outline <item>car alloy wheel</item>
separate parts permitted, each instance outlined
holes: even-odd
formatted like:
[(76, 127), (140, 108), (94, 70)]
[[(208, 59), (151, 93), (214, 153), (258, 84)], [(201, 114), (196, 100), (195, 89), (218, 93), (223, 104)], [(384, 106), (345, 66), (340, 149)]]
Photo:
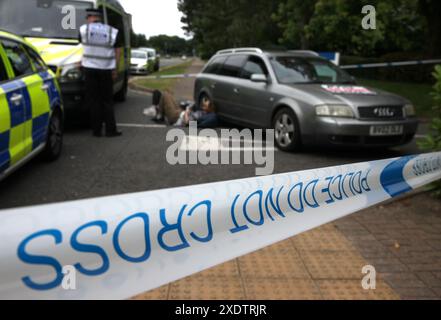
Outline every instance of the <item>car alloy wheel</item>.
[(300, 143), (300, 139), (299, 130), (297, 119), (293, 111), (286, 108), (279, 111), (274, 118), (273, 125), (275, 136), (275, 142), (278, 148), (284, 151), (290, 151), (294, 150), (299, 147)]

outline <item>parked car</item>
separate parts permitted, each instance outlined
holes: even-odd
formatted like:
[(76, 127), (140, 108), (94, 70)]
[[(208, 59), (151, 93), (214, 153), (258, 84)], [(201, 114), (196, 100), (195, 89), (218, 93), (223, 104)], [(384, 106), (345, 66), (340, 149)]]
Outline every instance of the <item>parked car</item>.
[(131, 66), (130, 68), (131, 74), (147, 74), (149, 71), (148, 67), (149, 63), (148, 55), (147, 52), (140, 50), (132, 50), (131, 53)]
[(151, 48), (139, 48), (136, 50), (141, 50), (146, 52), (148, 54), (149, 64), (149, 71), (150, 73), (158, 71), (160, 67), (160, 55), (158, 55), (155, 49)]
[(34, 48), (22, 38), (7, 32), (0, 31), (0, 181), (31, 159), (42, 153), (47, 160), (56, 160), (61, 153), (63, 140), (63, 107), (60, 90), (55, 75), (48, 67)]
[(357, 85), (354, 78), (334, 64), (311, 51), (270, 52), (255, 48), (239, 48), (219, 51), (206, 65), (196, 80), (194, 92), (195, 101), (201, 101), (205, 98), (211, 99), (216, 107), (219, 117), (227, 121), (250, 127), (271, 128), (275, 129), (275, 143), (279, 149), (287, 151), (296, 150), (303, 144), (324, 144), (385, 147), (402, 145), (411, 141), (416, 133), (418, 125), (414, 106), (405, 98), (380, 90)]

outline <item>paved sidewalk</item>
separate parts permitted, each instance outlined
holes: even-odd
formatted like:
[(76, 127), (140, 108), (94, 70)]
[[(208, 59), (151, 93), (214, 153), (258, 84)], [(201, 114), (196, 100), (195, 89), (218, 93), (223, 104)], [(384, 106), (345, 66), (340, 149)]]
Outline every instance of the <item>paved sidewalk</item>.
[[(335, 299), (441, 299), (441, 201), (430, 198), (427, 194), (423, 193), (369, 209), (302, 234), (277, 244), (136, 297), (134, 299), (187, 299), (191, 300), (210, 299)], [(373, 265), (378, 273), (376, 290), (365, 291), (361, 286), (362, 268), (367, 265)], [(179, 79), (173, 91), (177, 99), (192, 99), (194, 79)], [(202, 66), (202, 61), (196, 60), (188, 72), (197, 74)]]

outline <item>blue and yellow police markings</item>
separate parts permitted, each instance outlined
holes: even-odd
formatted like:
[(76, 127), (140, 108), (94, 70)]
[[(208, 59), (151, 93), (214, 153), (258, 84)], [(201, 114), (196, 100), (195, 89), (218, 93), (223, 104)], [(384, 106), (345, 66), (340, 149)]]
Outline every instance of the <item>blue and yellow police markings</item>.
[[(31, 75), (20, 80), (13, 81), (0, 86), (0, 172), (4, 171), (22, 159), (46, 141), (50, 116), (52, 107), (60, 104), (60, 97), (57, 86), (51, 74), (47, 72)], [(19, 101), (13, 102), (13, 98), (20, 94), (23, 98)]]
[(52, 110), (54, 106), (60, 106), (61, 104), (61, 98), (60, 93), (61, 91), (59, 87), (57, 82), (55, 80), (55, 75), (50, 71), (43, 71), (45, 72), (40, 72), (39, 74), (44, 83), (44, 84), (48, 86), (48, 88), (47, 92), (49, 97), (50, 105), (51, 110)]
[[(27, 91), (23, 89), (23, 84), (18, 81), (12, 81), (2, 85), (2, 95), (6, 100), (7, 109), (4, 108), (4, 102), (2, 107), (3, 111), (9, 114), (9, 123), (4, 123), (6, 131), (4, 132), (8, 137), (8, 146), (5, 151), (4, 159), (9, 161), (2, 166), (7, 168), (7, 166), (16, 164), (19, 161), (25, 156), (24, 150), (25, 126), (26, 112), (30, 112), (30, 106), (26, 106), (29, 99), (29, 95)], [(19, 95), (23, 99), (14, 101)]]
[(9, 152), (9, 131), (11, 122), (10, 117), (10, 113), (8, 104), (5, 93), (2, 87), (0, 85), (0, 172), (6, 170), (9, 166), (10, 159)]
[(30, 102), (31, 107), (30, 114), (27, 114), (25, 128), (26, 132), (25, 143), (26, 153), (29, 153), (40, 145), (45, 142), (50, 113), (50, 99), (47, 91), (42, 89), (44, 83), (38, 74), (34, 74), (34, 75), (24, 78), (23, 81), (31, 99)]

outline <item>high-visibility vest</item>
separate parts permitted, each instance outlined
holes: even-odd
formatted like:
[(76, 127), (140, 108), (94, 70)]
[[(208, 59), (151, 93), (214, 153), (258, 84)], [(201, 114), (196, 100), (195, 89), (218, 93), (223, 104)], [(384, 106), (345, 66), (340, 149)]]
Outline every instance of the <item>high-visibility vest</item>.
[(100, 23), (92, 23), (81, 26), (80, 31), (81, 38), (84, 51), (83, 54), (82, 65), (87, 68), (108, 69), (115, 69), (116, 65), (114, 46), (117, 38), (118, 30), (108, 25)]

